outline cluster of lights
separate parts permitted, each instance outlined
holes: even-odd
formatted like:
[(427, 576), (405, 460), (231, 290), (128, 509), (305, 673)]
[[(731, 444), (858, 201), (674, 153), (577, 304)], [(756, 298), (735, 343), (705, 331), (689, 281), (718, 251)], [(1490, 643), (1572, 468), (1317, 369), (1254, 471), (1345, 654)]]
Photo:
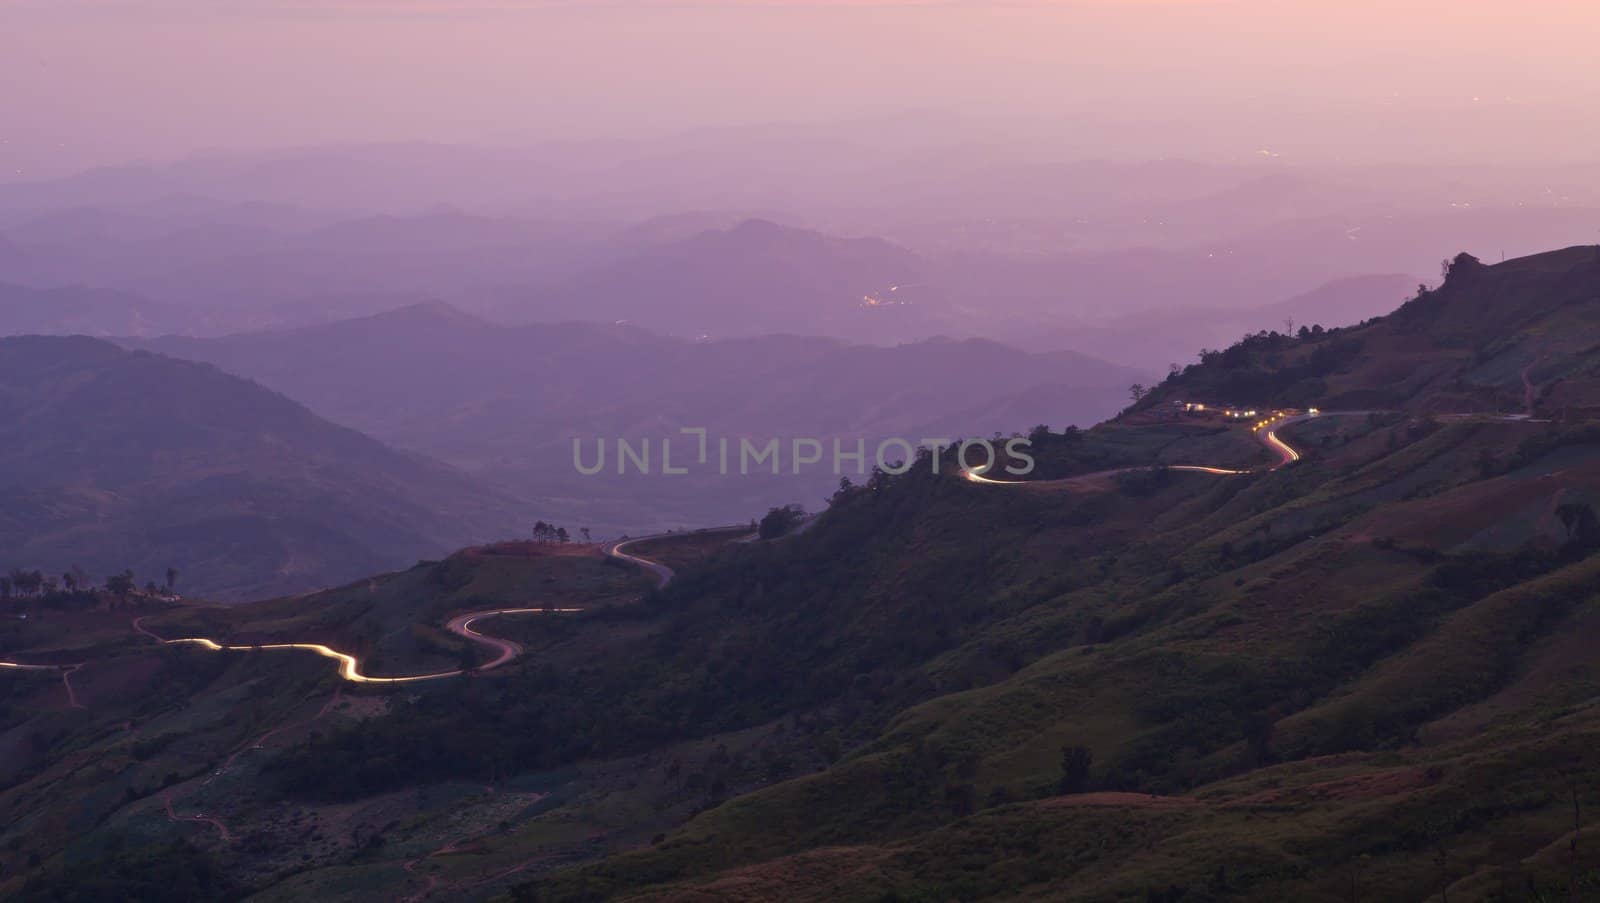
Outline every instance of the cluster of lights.
[[(1252, 418), (1258, 416), (1259, 412), (1253, 409), (1240, 409), (1222, 408), (1222, 413), (1225, 418), (1238, 420)], [(1185, 412), (1202, 413), (1208, 411), (1208, 407), (1205, 403), (1192, 402), (1176, 402)]]
[(1288, 416), (1284, 411), (1274, 411), (1271, 416), (1257, 422), (1252, 427), (1252, 431), (1258, 431), (1272, 425)]

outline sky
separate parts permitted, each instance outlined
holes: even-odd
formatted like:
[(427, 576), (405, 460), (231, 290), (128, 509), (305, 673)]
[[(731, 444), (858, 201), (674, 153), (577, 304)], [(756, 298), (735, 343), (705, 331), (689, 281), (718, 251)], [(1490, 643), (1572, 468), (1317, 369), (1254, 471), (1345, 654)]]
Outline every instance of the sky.
[(327, 143), (420, 140), (511, 145), (563, 138), (648, 136), (703, 127), (772, 122), (830, 123), (842, 130), (887, 114), (916, 109), (950, 117), (947, 141), (1003, 140), (1007, 135), (1049, 136), (1086, 154), (1227, 156), (1264, 150), (1368, 161), (1450, 159), (1590, 161), (1600, 152), (1600, 5), (1589, 0), (1337, 0), (1099, 0), (1019, 3), (835, 0), (487, 2), (483, 0), (0, 0), (0, 180), (30, 179), (117, 161), (170, 157), (213, 148), (244, 150)]

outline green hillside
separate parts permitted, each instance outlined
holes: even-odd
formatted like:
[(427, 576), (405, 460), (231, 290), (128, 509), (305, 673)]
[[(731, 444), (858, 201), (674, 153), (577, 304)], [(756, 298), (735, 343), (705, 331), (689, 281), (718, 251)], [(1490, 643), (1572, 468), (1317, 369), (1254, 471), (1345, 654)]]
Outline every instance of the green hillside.
[[(1600, 308), (1600, 270), (1582, 249), (1486, 268), (1458, 260), (1449, 281), (1391, 316), (1330, 335), (1256, 336), (1174, 376), (1118, 420), (1084, 431), (1036, 431), (1036, 485), (987, 486), (921, 460), (907, 474), (843, 488), (813, 528), (767, 543), (689, 535), (636, 548), (680, 567), (663, 590), (583, 547), (553, 558), (466, 554), (320, 595), (228, 610), (174, 607), (155, 623), (269, 639), (305, 635), (358, 648), (395, 671), (453, 660), (429, 631), (454, 612), (543, 599), (585, 599), (582, 615), (505, 625), (527, 654), (505, 669), (413, 690), (330, 693), (325, 662), (235, 665), (222, 677), (190, 677), (168, 696), (193, 701), (156, 733), (195, 777), (257, 728), (288, 730), (187, 808), (259, 832), (240, 841), (158, 817), (148, 793), (103, 801), (81, 841), (62, 840), (78, 815), (58, 799), (98, 786), (91, 755), (137, 742), (118, 732), (128, 706), (109, 693), (67, 713), (57, 675), (21, 675), (6, 723), (11, 748), (32, 750), (29, 775), (0, 792), (14, 825), (52, 824), (56, 833), (11, 832), (9, 865), (55, 881), (74, 863), (138, 864), (135, 852), (182, 839), (196, 898), (768, 901), (1135, 900), (1562, 900), (1600, 895), (1600, 659), (1600, 430), (1574, 406), (1550, 408), (1557, 386), (1584, 392), (1582, 319)], [(1324, 415), (1277, 428), (1302, 457), (1280, 468), (1249, 424), (1175, 413), (1179, 399), (1321, 408)], [(196, 750), (186, 720), (229, 698), (265, 700), (252, 730)], [(7, 647), (77, 662), (92, 652), (48, 632), (20, 635)], [(104, 628), (95, 645), (134, 664), (150, 656)], [(1533, 369), (1512, 352), (1555, 330), (1562, 336)], [(1491, 298), (1498, 321), (1462, 319), (1462, 305)], [(1188, 462), (1248, 471), (1230, 476), (1149, 467)], [(1534, 388), (1535, 417), (1514, 416), (1524, 372)], [(342, 714), (306, 728), (325, 705)]]

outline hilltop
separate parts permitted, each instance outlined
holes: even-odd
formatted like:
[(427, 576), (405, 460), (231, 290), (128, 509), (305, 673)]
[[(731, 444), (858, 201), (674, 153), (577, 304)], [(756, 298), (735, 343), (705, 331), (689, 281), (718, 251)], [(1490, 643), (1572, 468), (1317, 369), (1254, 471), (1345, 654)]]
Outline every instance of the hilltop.
[(1498, 413), (1585, 420), (1600, 414), (1600, 348), (1594, 325), (1600, 321), (1600, 246), (1582, 246), (1488, 265), (1464, 253), (1447, 264), (1445, 281), (1436, 288), (1423, 287), (1414, 298), (1392, 313), (1352, 327), (1286, 335), (1260, 332), (1227, 349), (1202, 353), (1202, 362), (1174, 375), (1149, 398), (1144, 407), (1186, 398), (1252, 405), (1319, 405), (1329, 408), (1383, 408), (1438, 413)]

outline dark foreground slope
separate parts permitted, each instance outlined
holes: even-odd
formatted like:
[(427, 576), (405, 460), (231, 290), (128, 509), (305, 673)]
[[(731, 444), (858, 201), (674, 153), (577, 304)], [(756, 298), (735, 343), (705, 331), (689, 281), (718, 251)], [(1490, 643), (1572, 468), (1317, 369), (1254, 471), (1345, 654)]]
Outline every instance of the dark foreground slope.
[[(1285, 430), (1306, 458), (1282, 470), (1235, 478), (1173, 473), (1133, 474), (1092, 486), (992, 487), (922, 474), (849, 495), (816, 529), (784, 546), (738, 554), (676, 584), (663, 597), (673, 640), (628, 665), (653, 676), (625, 691), (629, 703), (681, 718), (685, 730), (803, 724), (844, 749), (828, 768), (722, 802), (653, 847), (522, 886), (521, 899), (1298, 899), (1543, 899), (1600, 894), (1600, 839), (1589, 815), (1600, 795), (1600, 665), (1590, 652), (1599, 636), (1600, 450), (1592, 425), (1426, 415), (1452, 410), (1497, 351), (1555, 338), (1520, 329), (1569, 323), (1546, 356), (1569, 385), (1581, 383), (1582, 322), (1600, 311), (1600, 271), (1587, 248), (1463, 275), (1361, 336), (1375, 351), (1397, 335), (1426, 337), (1399, 361), (1360, 348), (1324, 371), (1329, 394), (1399, 384), (1387, 397), (1418, 412), (1328, 418)], [(1130, 428), (1124, 424), (1050, 441), (1049, 455), (1078, 458)], [(1304, 391), (1296, 354), (1315, 353), (1311, 340), (1255, 370)], [(1238, 370), (1214, 359), (1186, 376), (1196, 386)], [(1475, 325), (1450, 300), (1496, 301)], [(704, 677), (674, 686), (662, 677), (687, 672)], [(1199, 440), (1168, 437), (1167, 453)]]
[(0, 541), (5, 567), (37, 568), (57, 576), (77, 564), (97, 582), (106, 574), (132, 569), (141, 584), (176, 567), (185, 590), (231, 597), (291, 591), (348, 579), (514, 530), (513, 504), (442, 466), (386, 447), (375, 440), (323, 420), (283, 397), (209, 367), (83, 338), (22, 337), (0, 340)]
[[(1600, 635), (1600, 443), (1591, 424), (1453, 410), (1420, 389), (1400, 412), (1321, 417), (1282, 429), (1304, 456), (1288, 466), (1233, 476), (1158, 470), (1092, 473), (1151, 461), (1267, 465), (1273, 460), (1246, 426), (1170, 417), (1157, 404), (1086, 432), (1036, 434), (1042, 475), (1079, 477), (1030, 487), (982, 485), (930, 466), (844, 490), (814, 528), (775, 542), (726, 544), (641, 601), (528, 625), (520, 665), (414, 692), (371, 696), (325, 724), (271, 741), (204, 804), (231, 824), (277, 822), (271, 869), (252, 868), (258, 854), (199, 825), (179, 826), (212, 869), (262, 899), (781, 900), (1422, 900), (1583, 900), (1600, 892), (1600, 665), (1591, 651)], [(337, 595), (340, 610), (448, 591), (463, 606), (477, 579), (448, 562)], [(1257, 379), (1302, 384), (1293, 361), (1325, 338), (1283, 342), (1276, 364), (1246, 348)], [(1383, 365), (1363, 348), (1329, 364), (1321, 377), (1332, 387)], [(1188, 391), (1239, 370), (1214, 359), (1182, 376)], [(24, 799), (13, 810), (19, 820), (63, 811), (49, 800)], [(289, 817), (315, 826), (317, 840), (280, 829)], [(1435, 363), (1421, 351), (1395, 379)], [(325, 686), (303, 704), (309, 717), (329, 695)], [(34, 675), (36, 697), (59, 684)], [(97, 861), (84, 843), (74, 862)], [(1525, 298), (1507, 276), (1505, 297)]]

